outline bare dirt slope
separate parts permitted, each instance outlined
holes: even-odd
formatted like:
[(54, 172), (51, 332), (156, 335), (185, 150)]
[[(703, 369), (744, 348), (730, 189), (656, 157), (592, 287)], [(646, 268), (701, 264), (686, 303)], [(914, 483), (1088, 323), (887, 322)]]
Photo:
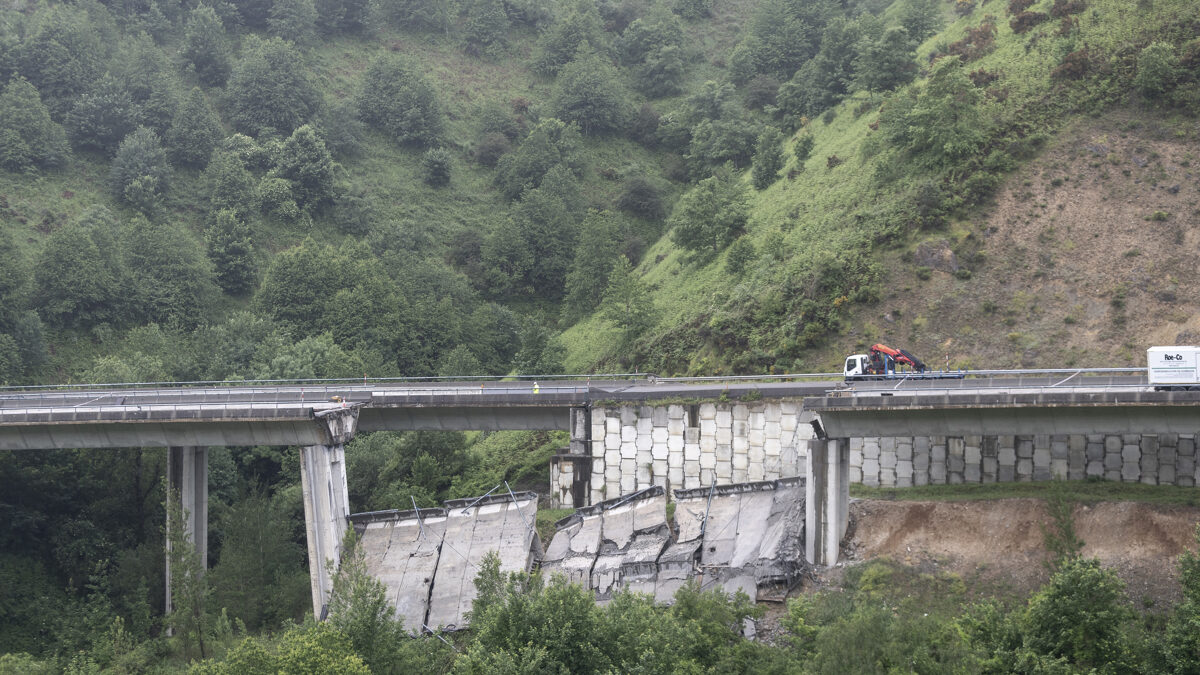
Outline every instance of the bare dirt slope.
[(1187, 344), (1200, 339), (1200, 122), (1166, 117), (1148, 110), (1116, 110), (1100, 118), (1080, 118), (1058, 134), (1039, 155), (1008, 176), (989, 208), (940, 232), (929, 232), (911, 250), (896, 254), (889, 263), (883, 301), (854, 319), (851, 338), (865, 345), (879, 339), (895, 341), (940, 367), (946, 357), (954, 365), (978, 368), (1144, 365), (1144, 348), (1151, 344)]
[[(844, 547), (844, 556), (851, 561), (886, 556), (907, 564), (957, 573), (976, 594), (1009, 593), (1024, 596), (1047, 581), (1043, 527), (1051, 522), (1044, 501), (1032, 499), (1003, 500), (959, 502), (915, 502), (856, 500), (851, 505), (851, 530)], [(1128, 596), (1140, 607), (1168, 607), (1179, 600), (1180, 591), (1177, 576), (1177, 558), (1184, 550), (1195, 547), (1194, 531), (1200, 520), (1200, 507), (1149, 504), (1133, 502), (1104, 502), (1077, 506), (1074, 513), (1076, 533), (1085, 544), (1083, 555), (1098, 558), (1105, 566), (1116, 570), (1127, 585)]]

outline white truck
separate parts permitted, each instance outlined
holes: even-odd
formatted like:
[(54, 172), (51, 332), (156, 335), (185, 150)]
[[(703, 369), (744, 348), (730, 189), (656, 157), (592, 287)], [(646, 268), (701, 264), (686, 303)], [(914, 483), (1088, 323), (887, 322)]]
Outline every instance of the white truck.
[(1158, 346), (1147, 349), (1147, 370), (1149, 384), (1159, 391), (1168, 390), (1183, 390), (1200, 389), (1200, 346)]

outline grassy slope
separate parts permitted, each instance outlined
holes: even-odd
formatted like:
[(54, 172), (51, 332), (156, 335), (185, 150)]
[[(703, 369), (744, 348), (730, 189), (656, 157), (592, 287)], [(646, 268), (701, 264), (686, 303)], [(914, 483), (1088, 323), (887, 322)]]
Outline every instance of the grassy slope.
[[(897, 197), (895, 185), (876, 185), (871, 178), (879, 159), (863, 150), (877, 116), (873, 102), (860, 107), (862, 94), (841, 104), (830, 124), (815, 120), (808, 125), (816, 140), (814, 152), (794, 180), (783, 179), (756, 196), (748, 235), (759, 250), (771, 248), (741, 280), (732, 280), (723, 270), (723, 256), (703, 266), (688, 265), (664, 238), (652, 248), (639, 269), (655, 291), (661, 331), (701, 323), (726, 304), (755, 304), (780, 289), (789, 276), (803, 276), (817, 256), (857, 241), (851, 215), (866, 203), (884, 204)], [(911, 256), (923, 239), (949, 240), (954, 245), (977, 237), (991, 225), (988, 211), (967, 214), (942, 231), (901, 242), (898, 250), (868, 252), (883, 264), (881, 302), (852, 309), (841, 334), (791, 365), (792, 370), (829, 370), (852, 350), (880, 339), (894, 339), (932, 356), (952, 350), (951, 362), (964, 365), (1055, 365), (1063, 359), (1062, 349), (1032, 349), (1018, 332), (1027, 319), (1021, 316), (996, 339), (979, 341), (978, 336), (997, 337), (995, 329), (971, 328), (962, 306), (1009, 305), (1014, 292), (990, 291), (986, 284), (1007, 278), (1006, 250), (987, 250), (991, 262), (976, 272), (973, 285), (943, 279), (937, 288), (913, 285)], [(1119, 0), (1090, 0), (1073, 38), (1056, 37), (1059, 21), (1050, 20), (1024, 35), (1013, 34), (1008, 24), (1007, 1), (989, 0), (968, 16), (955, 20), (919, 50), (923, 60), (936, 45), (956, 41), (990, 14), (997, 19), (996, 50), (967, 66), (1003, 73), (998, 83), (1009, 91), (1006, 103), (989, 103), (989, 114), (1001, 119), (1022, 108), (1034, 111), (1057, 94), (1049, 73), (1065, 53), (1082, 45), (1105, 56), (1142, 47), (1164, 27), (1200, 9), (1195, 0), (1162, 0), (1137, 7)], [(593, 320), (568, 331), (569, 365), (583, 366), (598, 353), (612, 354), (617, 342)], [(1076, 362), (1103, 366), (1116, 359), (1136, 365), (1140, 350), (1117, 345), (1096, 355), (1088, 350), (1091, 340), (1076, 340)], [(691, 355), (689, 371), (708, 372), (728, 368), (729, 356), (709, 349)], [(1037, 120), (1052, 137), (1084, 117), (1078, 115)], [(947, 295), (961, 298), (941, 312), (921, 311)], [(904, 322), (885, 316), (893, 306), (904, 306)], [(1180, 127), (1182, 139), (1195, 144), (1197, 132)], [(827, 170), (826, 158), (835, 154), (845, 162)], [(1059, 343), (1052, 331), (1038, 341), (1056, 347)], [(1030, 9), (1048, 12), (1051, 0), (1041, 0)], [(760, 343), (768, 351), (778, 346), (777, 335)], [(1091, 266), (1112, 264), (1113, 260), (1092, 257)], [(1022, 292), (1034, 298), (1042, 291), (1032, 287)], [(1125, 340), (1140, 343), (1140, 335), (1124, 335)], [(785, 245), (780, 253), (774, 244), (781, 235)], [(784, 173), (796, 167), (791, 159)]]

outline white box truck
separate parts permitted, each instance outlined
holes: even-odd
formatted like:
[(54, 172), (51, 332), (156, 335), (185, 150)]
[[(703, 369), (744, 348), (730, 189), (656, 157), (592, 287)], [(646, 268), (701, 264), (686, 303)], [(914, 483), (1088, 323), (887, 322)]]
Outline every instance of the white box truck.
[(1157, 346), (1147, 349), (1147, 368), (1149, 384), (1157, 390), (1173, 390), (1200, 389), (1200, 346)]

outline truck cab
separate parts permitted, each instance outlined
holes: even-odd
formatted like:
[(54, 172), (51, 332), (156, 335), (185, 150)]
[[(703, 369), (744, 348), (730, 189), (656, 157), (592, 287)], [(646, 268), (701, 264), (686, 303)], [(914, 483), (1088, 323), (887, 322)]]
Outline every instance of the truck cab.
[(844, 376), (847, 381), (854, 380), (866, 375), (868, 370), (870, 360), (868, 354), (856, 354), (847, 357), (844, 367)]

